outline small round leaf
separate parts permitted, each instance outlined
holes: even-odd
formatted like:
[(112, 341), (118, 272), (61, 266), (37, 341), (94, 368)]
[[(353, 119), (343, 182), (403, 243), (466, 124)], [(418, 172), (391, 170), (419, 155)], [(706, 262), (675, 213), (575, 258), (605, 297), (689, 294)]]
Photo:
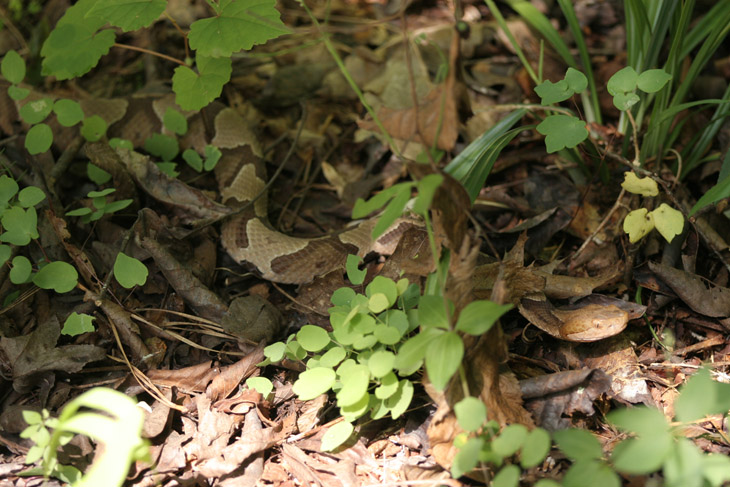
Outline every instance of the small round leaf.
[(58, 293), (65, 293), (71, 291), (76, 287), (78, 280), (78, 273), (72, 265), (62, 261), (55, 261), (43, 266), (33, 278), (34, 284), (43, 289), (52, 289)]
[(336, 381), (336, 373), (330, 368), (318, 367), (316, 368), (307, 370), (301, 373), (292, 388), (293, 392), (298, 395), (300, 399), (304, 401), (312, 399), (328, 391)]
[(321, 350), (330, 343), (330, 337), (326, 330), (318, 326), (310, 325), (306, 325), (301, 328), (297, 334), (297, 340), (304, 349), (310, 352), (317, 352)]
[(25, 142), (25, 147), (31, 155), (36, 155), (47, 151), (51, 147), (53, 140), (53, 136), (51, 128), (47, 125), (43, 123), (36, 124), (27, 131)]
[(125, 288), (129, 289), (137, 285), (142, 285), (146, 282), (148, 274), (148, 269), (142, 262), (119, 251), (113, 269), (116, 280)]
[(5, 55), (0, 66), (0, 71), (7, 81), (14, 84), (21, 83), (25, 77), (26, 71), (26, 67), (24, 59), (14, 50), (10, 50)]
[(354, 430), (353, 426), (350, 422), (342, 421), (329, 428), (322, 438), (321, 443), (321, 449), (324, 451), (331, 451), (346, 442)]
[(73, 100), (67, 99), (58, 99), (53, 106), (53, 110), (56, 115), (58, 122), (65, 127), (70, 127), (75, 125), (82, 121), (84, 117), (84, 113), (79, 103)]

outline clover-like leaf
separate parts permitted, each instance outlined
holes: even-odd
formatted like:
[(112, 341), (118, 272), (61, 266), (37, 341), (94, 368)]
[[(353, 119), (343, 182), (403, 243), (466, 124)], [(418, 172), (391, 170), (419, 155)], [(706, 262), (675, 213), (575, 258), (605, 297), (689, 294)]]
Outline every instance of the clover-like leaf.
[(58, 122), (65, 127), (70, 127), (75, 125), (84, 119), (84, 113), (79, 103), (73, 100), (67, 99), (59, 99), (54, 102), (53, 106), (53, 110), (56, 115)]
[(186, 161), (191, 168), (198, 172), (201, 172), (203, 168), (203, 160), (200, 156), (195, 150), (191, 149), (186, 149), (182, 154), (182, 158)]
[(25, 210), (18, 206), (14, 206), (4, 212), (1, 219), (2, 225), (5, 231), (0, 237), (0, 241), (22, 246), (27, 245), (31, 239), (38, 238), (37, 223), (37, 214), (34, 207), (30, 207)]
[(629, 213), (624, 219), (623, 228), (624, 232), (628, 234), (631, 243), (637, 242), (650, 232), (655, 226), (653, 218), (653, 214), (648, 212), (647, 208), (640, 208)]
[(10, 281), (16, 285), (25, 283), (29, 280), (32, 270), (32, 266), (27, 257), (21, 255), (13, 258), (12, 265), (9, 275)]
[(168, 107), (163, 117), (163, 123), (166, 129), (179, 135), (184, 135), (188, 129), (188, 124), (186, 119), (182, 113), (172, 107)]
[[(355, 364), (348, 366), (340, 366), (337, 371), (341, 378), (343, 386), (337, 393), (337, 402), (340, 407), (353, 405), (359, 402), (363, 396), (367, 394), (370, 378), (370, 373), (368, 367), (362, 364)], [(342, 368), (343, 372), (339, 372)]]
[(24, 121), (29, 124), (36, 124), (43, 121), (51, 112), (53, 107), (53, 101), (49, 98), (45, 97), (37, 100), (29, 101), (22, 106), (19, 111), (19, 114)]
[(179, 151), (179, 144), (176, 138), (174, 137), (158, 133), (153, 134), (145, 140), (144, 145), (145, 150), (151, 154), (161, 158), (165, 161), (172, 161), (177, 155)]
[(680, 234), (684, 227), (684, 218), (681, 212), (664, 203), (662, 203), (659, 207), (652, 211), (654, 224), (658, 232), (664, 237), (667, 242), (671, 243), (674, 237)]
[(473, 432), (477, 431), (487, 419), (487, 410), (486, 405), (482, 401), (475, 397), (467, 396), (454, 405), (454, 410), (459, 426), (466, 431)]
[(634, 105), (639, 102), (640, 99), (638, 95), (634, 93), (617, 93), (613, 98), (613, 103), (616, 108), (622, 111), (628, 110)]
[(637, 87), (641, 90), (647, 93), (653, 93), (658, 91), (664, 87), (668, 81), (672, 79), (672, 75), (661, 69), (651, 69), (641, 73), (637, 80)]
[(199, 55), (214, 57), (227, 57), (236, 52), (250, 49), (256, 44), (260, 44), (289, 32), (280, 19), (280, 13), (275, 9), (275, 0), (236, 0), (222, 3), (222, 8), (217, 16), (198, 20), (192, 23), (190, 27), (189, 38), (190, 46), (197, 51)]
[(292, 389), (294, 393), (298, 395), (300, 399), (304, 401), (312, 399), (328, 391), (336, 381), (336, 375), (333, 369), (322, 367), (312, 368), (301, 373), (293, 385)]
[(648, 177), (640, 178), (632, 171), (628, 171), (624, 173), (624, 180), (621, 185), (623, 189), (631, 193), (641, 195), (647, 197), (657, 196), (659, 194), (658, 185), (652, 178)]
[(220, 96), (223, 86), (230, 78), (232, 70), (230, 57), (215, 58), (198, 55), (196, 61), (198, 73), (185, 66), (180, 66), (176, 68), (172, 79), (173, 83), (173, 90), (176, 94), (175, 102), (182, 108), (186, 110), (199, 110)]
[(304, 325), (297, 333), (297, 340), (302, 347), (309, 352), (317, 352), (325, 348), (331, 342), (329, 335), (326, 330), (321, 327), (312, 325)]
[(78, 280), (78, 273), (72, 265), (62, 261), (54, 261), (41, 268), (33, 277), (33, 283), (43, 289), (52, 289), (59, 293), (65, 293), (71, 291), (76, 287)]
[(18, 193), (19, 187), (16, 181), (12, 178), (4, 174), (0, 176), (0, 209), (6, 206), (9, 201)]
[(45, 152), (50, 149), (53, 141), (53, 134), (51, 129), (46, 123), (39, 123), (39, 124), (32, 126), (28, 131), (26, 135), (25, 143), (24, 145), (30, 154), (35, 155)]
[(344, 443), (351, 435), (354, 430), (354, 426), (349, 421), (342, 421), (331, 426), (323, 436), (321, 442), (321, 449), (324, 451), (331, 451)]
[(542, 105), (548, 105), (560, 102), (566, 100), (574, 94), (570, 89), (567, 82), (564, 79), (554, 83), (549, 80), (545, 80), (540, 84), (535, 87), (535, 92), (540, 96)]
[(85, 139), (90, 142), (95, 142), (101, 139), (105, 135), (107, 128), (107, 124), (104, 119), (97, 115), (93, 115), (90, 117), (84, 118), (80, 132)]
[(11, 83), (16, 84), (21, 83), (25, 77), (26, 71), (26, 67), (24, 59), (14, 50), (8, 50), (3, 59), (1, 64), (0, 62), (0, 71), (5, 79)]
[(576, 93), (580, 93), (587, 88), (588, 82), (586, 76), (581, 72), (575, 69), (576, 68), (569, 67), (566, 72), (565, 78), (564, 78), (568, 85), (569, 89)]
[(606, 87), (608, 92), (614, 96), (619, 93), (626, 93), (633, 92), (636, 88), (638, 75), (632, 67), (628, 66), (613, 74), (607, 83)]
[(142, 285), (146, 282), (148, 274), (148, 270), (146, 266), (137, 259), (126, 255), (122, 252), (119, 252), (116, 258), (113, 269), (116, 280), (125, 288), (129, 289), (137, 285)]
[(249, 377), (245, 383), (250, 389), (254, 389), (258, 392), (265, 398), (270, 394), (273, 389), (273, 384), (268, 378), (264, 377)]
[(546, 136), (545, 140), (547, 152), (552, 153), (556, 152), (565, 148), (573, 148), (583, 141), (588, 137), (588, 131), (584, 122), (575, 117), (560, 114), (550, 116), (541, 122), (537, 127), (538, 132)]
[(25, 208), (28, 208), (36, 205), (45, 199), (45, 193), (39, 188), (35, 186), (30, 186), (25, 188), (18, 193), (18, 201), (21, 206)]
[(61, 333), (68, 336), (76, 336), (81, 334), (95, 331), (95, 328), (93, 324), (94, 317), (87, 314), (72, 312), (65, 321)]
[(153, 23), (162, 13), (165, 9), (167, 3), (166, 0), (98, 0), (94, 6), (90, 9), (89, 14), (101, 17), (113, 25), (119, 27), (126, 32), (146, 27)]

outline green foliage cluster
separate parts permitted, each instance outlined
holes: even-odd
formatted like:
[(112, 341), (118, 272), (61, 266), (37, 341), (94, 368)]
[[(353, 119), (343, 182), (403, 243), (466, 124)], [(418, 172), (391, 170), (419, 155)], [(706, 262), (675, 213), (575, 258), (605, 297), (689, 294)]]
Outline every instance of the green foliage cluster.
[[(120, 392), (111, 389), (98, 387), (90, 390), (71, 401), (65, 406), (58, 418), (51, 418), (48, 412), (23, 411), (23, 418), (29, 426), (21, 433), (21, 437), (30, 439), (34, 444), (29, 450), (25, 460), (28, 465), (40, 461), (41, 466), (26, 470), (21, 474), (26, 476), (43, 475), (46, 479), (53, 477), (77, 487), (120, 486), (124, 483), (131, 464), (139, 460), (151, 462), (148, 444), (141, 437), (144, 415), (133, 399)], [(104, 444), (104, 448), (84, 475), (74, 466), (61, 464), (58, 460), (58, 448), (68, 443), (77, 434), (82, 434), (97, 442)]]
[[(590, 485), (597, 487), (619, 487), (623, 483), (617, 471), (628, 475), (646, 475), (662, 471), (665, 487), (718, 487), (730, 480), (730, 458), (718, 453), (705, 454), (683, 434), (683, 426), (710, 415), (721, 414), (726, 415), (730, 406), (730, 385), (713, 381), (708, 369), (701, 369), (684, 385), (675, 405), (676, 425), (671, 426), (661, 411), (643, 406), (613, 411), (607, 415), (610, 426), (631, 436), (616, 444), (609, 458), (605, 457), (600, 443), (592, 433), (581, 429), (556, 430), (552, 435), (555, 445), (572, 463), (560, 483), (550, 479), (540, 479), (534, 485), (538, 487), (583, 487), (590, 480)], [(530, 431), (520, 424), (510, 425), (499, 431), (499, 425), (492, 421), (487, 421), (487, 412), (483, 402), (468, 396), (454, 406), (459, 425), (466, 431), (455, 438), (454, 444), (459, 450), (452, 463), (452, 475), (456, 478), (474, 469), (481, 463), (488, 463), (500, 469), (493, 479), (493, 485), (500, 487), (518, 487), (522, 469), (535, 467), (544, 461), (551, 449), (551, 434), (539, 427)]]
[[(294, 383), (293, 390), (303, 400), (308, 400), (332, 390), (344, 421), (328, 431), (323, 440), (323, 449), (330, 450), (345, 442), (354, 429), (353, 422), (368, 413), (373, 420), (389, 415), (394, 419), (405, 412), (413, 397), (414, 383), (408, 378), (424, 367), (433, 386), (442, 391), (461, 366), (464, 350), (461, 334), (482, 335), (512, 306), (483, 301), (472, 302), (461, 312), (455, 326), (451, 327), (447, 303), (442, 295), (420, 295), (418, 286), (403, 279), (396, 281), (377, 275), (366, 287), (363, 295), (347, 287), (339, 288), (331, 298), (333, 306), (329, 310), (332, 333), (313, 325), (306, 325), (284, 342), (276, 342), (263, 350), (267, 359), (261, 366), (284, 359), (304, 361), (307, 368)], [(356, 282), (361, 279), (352, 271), (349, 276)]]

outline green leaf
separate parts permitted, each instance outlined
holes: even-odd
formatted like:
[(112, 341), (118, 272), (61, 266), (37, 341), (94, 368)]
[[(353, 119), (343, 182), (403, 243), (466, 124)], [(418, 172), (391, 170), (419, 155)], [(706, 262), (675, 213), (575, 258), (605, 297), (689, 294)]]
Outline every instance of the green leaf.
[(652, 178), (648, 177), (639, 178), (633, 171), (626, 171), (624, 174), (624, 180), (621, 185), (622, 188), (631, 193), (641, 195), (645, 197), (650, 197), (657, 196), (659, 193), (658, 184)]
[(16, 101), (20, 101), (26, 98), (30, 93), (30, 89), (26, 88), (19, 87), (19, 86), (12, 85), (7, 88), (8, 95), (12, 100)]
[(623, 224), (623, 231), (629, 235), (630, 241), (632, 243), (638, 242), (654, 228), (653, 213), (649, 213), (646, 208), (640, 208), (629, 213), (625, 218)]
[(619, 487), (622, 485), (619, 477), (608, 465), (603, 462), (595, 460), (581, 460), (572, 465), (563, 478), (562, 487), (585, 487), (587, 479), (590, 479), (590, 483), (591, 487)]
[(390, 397), (398, 391), (399, 382), (397, 377), (394, 372), (390, 372), (384, 376), (380, 380), (380, 385), (376, 388), (374, 392), (374, 396), (378, 399), (382, 400), (386, 399)]
[(334, 291), (330, 300), (334, 306), (349, 306), (350, 303), (355, 296), (356, 292), (352, 289), (347, 287), (341, 287)]
[(364, 218), (375, 211), (379, 210), (400, 193), (407, 192), (409, 196), (414, 183), (398, 183), (380, 192), (368, 200), (364, 200), (360, 197), (356, 201), (352, 211), (352, 218), (357, 219)]
[(439, 174), (429, 174), (417, 182), (417, 189), (418, 193), (413, 206), (413, 212), (420, 215), (425, 215), (431, 205), (435, 192), (443, 181), (443, 176)]
[(222, 156), (222, 152), (217, 147), (210, 145), (206, 145), (204, 151), (205, 159), (204, 166), (203, 166), (206, 171), (210, 171), (214, 169)]
[(19, 191), (19, 187), (17, 182), (13, 179), (4, 174), (0, 176), (0, 209), (3, 209), (8, 203)]
[(659, 470), (675, 445), (674, 440), (668, 432), (663, 434), (649, 435), (627, 439), (616, 445), (611, 456), (611, 461), (615, 469), (622, 472), (634, 475), (648, 474)]
[(385, 296), (387, 304), (386, 309), (394, 305), (398, 296), (398, 291), (395, 282), (391, 279), (381, 276), (376, 276), (366, 288), (366, 296), (371, 297), (376, 294), (381, 294)]
[[(91, 70), (109, 50), (115, 41), (115, 33), (110, 28), (97, 33), (97, 21), (81, 22), (73, 24), (59, 22), (44, 43), (40, 53), (43, 57), (42, 74), (55, 76), (59, 80), (63, 80), (81, 76)], [(72, 8), (95, 3), (91, 1), (78, 3), (66, 12), (67, 17)]]
[(199, 54), (196, 58), (198, 73), (185, 66), (180, 66), (176, 68), (172, 79), (173, 83), (173, 90), (176, 95), (175, 101), (182, 109), (197, 111), (210, 103), (220, 95), (224, 84), (229, 81), (232, 70), (230, 57), (216, 58), (206, 57)]
[(654, 93), (662, 89), (666, 84), (666, 83), (672, 79), (671, 75), (661, 69), (651, 69), (641, 73), (637, 80), (637, 85), (639, 89), (647, 93)]
[(347, 441), (354, 430), (352, 423), (345, 421), (341, 421), (330, 427), (323, 436), (321, 442), (321, 447), (322, 451), (332, 451)]
[(407, 376), (413, 373), (420, 368), (429, 344), (440, 336), (445, 333), (442, 329), (436, 328), (426, 328), (407, 340), (399, 349), (396, 358), (395, 367), (402, 376)]
[(325, 348), (330, 342), (330, 337), (326, 330), (318, 326), (310, 325), (305, 325), (297, 332), (297, 340), (304, 349), (310, 352), (317, 352)]
[(139, 29), (143, 27), (147, 27), (157, 20), (165, 9), (166, 5), (166, 0), (100, 0), (89, 10), (89, 15), (98, 16), (104, 19), (113, 25), (119, 27), (126, 32)]
[(707, 368), (700, 368), (687, 382), (681, 389), (680, 394), (674, 405), (676, 419), (682, 422), (690, 422), (710, 415), (727, 413), (730, 408), (730, 384), (713, 381)]
[(9, 273), (9, 277), (11, 282), (16, 285), (25, 283), (29, 280), (32, 270), (32, 266), (29, 260), (24, 256), (15, 256), (12, 261), (12, 267)]
[(268, 397), (273, 389), (273, 384), (268, 378), (264, 377), (249, 377), (245, 383), (250, 389), (254, 389), (261, 394), (264, 398)]
[(32, 125), (42, 122), (51, 112), (53, 108), (53, 101), (48, 97), (36, 100), (29, 101), (22, 106), (19, 111), (19, 114), (25, 122)]
[[(337, 369), (344, 387), (337, 392), (337, 402), (340, 407), (351, 406), (357, 403), (367, 394), (370, 378), (370, 373), (368, 367), (362, 364), (356, 364), (346, 367), (341, 366)], [(344, 369), (341, 374), (340, 369)]]
[(122, 287), (129, 289), (137, 285), (144, 285), (147, 279), (148, 273), (147, 267), (137, 259), (126, 255), (122, 252), (119, 252), (115, 261), (113, 271), (116, 279)]
[(412, 382), (406, 379), (401, 379), (398, 384), (398, 389), (396, 393), (389, 397), (386, 401), (386, 405), (390, 410), (392, 419), (396, 419), (402, 415), (408, 408), (413, 397), (414, 391), (414, 387)]
[(61, 334), (71, 336), (76, 336), (85, 333), (94, 332), (95, 328), (93, 324), (94, 317), (87, 314), (80, 314), (73, 311), (67, 318), (64, 323), (63, 329), (61, 330)]
[(402, 332), (396, 327), (383, 324), (377, 324), (373, 332), (373, 334), (379, 343), (386, 345), (394, 345), (400, 341), (402, 337)]
[(565, 80), (561, 80), (553, 84), (550, 80), (546, 80), (535, 87), (535, 91), (541, 99), (541, 105), (549, 105), (569, 99), (574, 94)]
[(10, 246), (6, 245), (0, 244), (0, 266), (4, 265), (9, 259), (12, 254), (12, 250)]
[(585, 122), (575, 117), (559, 114), (561, 115), (552, 115), (546, 118), (537, 127), (537, 131), (546, 137), (545, 142), (548, 153), (553, 153), (566, 148), (573, 148), (583, 141), (588, 137), (588, 133)]
[(395, 360), (395, 356), (391, 351), (380, 350), (373, 353), (368, 360), (367, 365), (371, 375), (376, 378), (381, 378), (392, 372)]
[(334, 368), (344, 360), (347, 355), (347, 352), (345, 348), (337, 346), (330, 349), (322, 355), (319, 361), (321, 366), (326, 367), (330, 367)]
[(452, 462), (451, 469), (451, 474), (454, 479), (456, 479), (473, 470), (478, 465), (480, 453), (484, 446), (484, 437), (473, 437), (468, 439), (464, 445), (459, 448)]
[(313, 399), (329, 390), (335, 382), (336, 378), (335, 372), (331, 368), (317, 367), (319, 368), (310, 369), (301, 373), (293, 385), (292, 389), (294, 393), (298, 395), (299, 399), (304, 401)]
[(520, 455), (520, 463), (523, 468), (527, 469), (535, 467), (539, 465), (544, 461), (551, 449), (551, 441), (550, 434), (545, 430), (541, 428), (536, 428), (529, 432), (524, 442)]
[(0, 71), (6, 80), (13, 84), (18, 84), (22, 82), (25, 77), (26, 71), (26, 67), (24, 59), (14, 50), (9, 50), (5, 55), (0, 66)]
[(519, 424), (511, 424), (504, 428), (500, 434), (492, 442), (492, 448), (494, 452), (503, 457), (507, 457), (516, 453), (522, 446), (527, 436), (528, 432), (527, 428), (523, 425)]
[(33, 283), (43, 289), (52, 289), (58, 293), (65, 293), (71, 291), (76, 287), (78, 280), (78, 273), (72, 265), (62, 261), (54, 261), (41, 268), (33, 277)]
[(436, 390), (441, 391), (444, 389), (451, 378), (456, 372), (461, 364), (464, 353), (464, 346), (461, 337), (455, 332), (446, 332), (429, 343), (425, 359), (426, 370), (428, 374), (429, 379)]
[(30, 186), (25, 188), (18, 193), (18, 202), (22, 207), (27, 208), (34, 206), (41, 202), (45, 199), (45, 193), (39, 188), (35, 186)]
[(580, 93), (584, 91), (588, 86), (588, 82), (587, 78), (583, 73), (572, 67), (569, 67), (564, 78), (567, 83), (569, 88), (575, 93)]
[(166, 129), (179, 135), (184, 135), (188, 130), (188, 126), (187, 121), (183, 114), (171, 107), (168, 107), (163, 117), (163, 123)]
[(67, 99), (59, 99), (54, 102), (53, 107), (53, 111), (56, 115), (58, 122), (65, 127), (70, 127), (76, 125), (84, 119), (84, 113), (79, 103), (73, 100)]
[(114, 137), (109, 140), (109, 144), (113, 149), (122, 148), (132, 150), (135, 148), (130, 140)]
[(703, 195), (692, 208), (689, 213), (690, 217), (705, 207), (726, 198), (730, 198), (730, 174), (720, 181)]
[(51, 128), (43, 122), (30, 128), (26, 134), (25, 145), (26, 148), (31, 155), (36, 155), (45, 152), (50, 149), (53, 141), (53, 136)]
[(665, 239), (668, 243), (672, 242), (673, 238), (681, 233), (684, 227), (684, 217), (681, 212), (671, 207), (663, 202), (660, 206), (652, 211), (652, 215), (655, 226), (657, 230)]
[(186, 161), (188, 165), (196, 171), (201, 172), (203, 168), (203, 160), (200, 156), (195, 150), (191, 149), (186, 149), (182, 154), (182, 158)]
[(275, 8), (275, 0), (237, 0), (228, 2), (221, 2), (222, 8), (217, 16), (195, 21), (191, 24), (188, 36), (191, 48), (197, 50), (198, 55), (208, 56), (216, 58), (228, 57), (232, 54), (241, 50), (248, 50), (256, 44), (261, 44), (282, 34), (290, 33), (280, 19), (280, 14)]
[(473, 301), (466, 306), (460, 313), (456, 326), (456, 330), (461, 331), (476, 336), (480, 335), (488, 331), (499, 318), (513, 307), (511, 304), (500, 305), (491, 301), (480, 300), (478, 301)]
[(730, 481), (730, 457), (723, 454), (715, 453), (702, 456), (702, 465), (701, 467), (704, 478), (708, 481), (711, 487), (720, 487), (725, 482)]
[(618, 93), (613, 96), (613, 103), (616, 108), (622, 111), (628, 110), (634, 105), (640, 101), (639, 96), (634, 93)]
[(420, 322), (422, 326), (449, 329), (449, 323), (445, 308), (444, 297), (436, 295), (426, 295), (421, 297), (419, 303), (418, 314)]
[[(348, 254), (346, 262), (346, 268), (347, 276), (350, 281), (353, 285), (359, 285), (363, 283), (367, 273), (367, 269), (362, 269), (362, 270), (358, 268), (361, 262), (362, 262), (362, 258), (356, 255)], [(354, 290), (353, 293), (354, 296)]]
[(105, 135), (107, 128), (107, 124), (104, 119), (97, 115), (92, 115), (94, 116), (84, 118), (80, 132), (85, 139), (90, 142), (94, 142), (100, 140)]
[(390, 304), (386, 295), (382, 293), (377, 293), (369, 297), (368, 306), (369, 310), (373, 313), (380, 313), (390, 307)]
[(601, 444), (590, 432), (580, 429), (566, 429), (553, 432), (553, 437), (558, 447), (567, 457), (576, 462), (601, 459), (603, 455)]
[(671, 450), (663, 465), (662, 472), (666, 486), (694, 487), (703, 487), (704, 483), (702, 480), (702, 461), (703, 453), (693, 442), (686, 438), (678, 438), (677, 443)]
[(286, 349), (286, 344), (282, 342), (276, 342), (264, 348), (264, 356), (268, 358), (272, 362), (276, 363), (283, 359)]
[(466, 431), (471, 432), (477, 432), (486, 421), (487, 417), (487, 409), (485, 404), (477, 398), (472, 396), (467, 396), (454, 405), (454, 410), (459, 426)]
[(89, 179), (98, 185), (102, 185), (106, 183), (111, 180), (111, 174), (99, 167), (91, 163), (87, 163), (87, 175)]
[(635, 70), (631, 67), (627, 66), (614, 74), (609, 80), (606, 87), (608, 92), (614, 96), (619, 93), (626, 93), (633, 92), (636, 88), (638, 76)]
[(166, 175), (171, 178), (176, 178), (180, 173), (176, 169), (177, 165), (172, 162), (160, 162), (155, 164), (160, 171)]
[(359, 401), (351, 405), (345, 406), (340, 406), (340, 412), (346, 421), (351, 422), (363, 416), (368, 410), (370, 406), (370, 394), (365, 393)]
[(388, 203), (385, 209), (378, 219), (371, 233), (371, 238), (374, 240), (378, 238), (385, 233), (385, 231), (393, 225), (398, 218), (402, 215), (407, 204), (410, 198), (410, 191), (401, 191)]
[(156, 133), (146, 139), (144, 143), (144, 147), (146, 151), (155, 156), (159, 157), (164, 161), (172, 161), (177, 155), (179, 151), (179, 145), (177, 139), (174, 137), (162, 134)]
[(4, 212), (0, 220), (5, 231), (0, 237), (0, 241), (7, 242), (16, 245), (23, 246), (28, 244), (31, 239), (38, 238), (37, 225), (37, 214), (35, 208), (31, 207), (25, 210), (18, 206), (14, 206)]
[(654, 436), (669, 432), (669, 426), (665, 417), (659, 410), (643, 406), (639, 406), (629, 409), (620, 409), (610, 412), (607, 416), (608, 421), (617, 427), (624, 431), (636, 433), (641, 436)]
[(519, 467), (516, 465), (506, 465), (497, 473), (492, 481), (492, 487), (517, 487), (519, 484), (519, 480), (521, 472)]

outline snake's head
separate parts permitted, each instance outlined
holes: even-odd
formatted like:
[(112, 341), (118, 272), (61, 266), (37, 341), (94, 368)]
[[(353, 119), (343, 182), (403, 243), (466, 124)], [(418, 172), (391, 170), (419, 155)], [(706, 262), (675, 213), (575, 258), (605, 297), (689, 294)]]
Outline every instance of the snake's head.
[(606, 305), (590, 304), (581, 308), (561, 313), (563, 324), (560, 329), (561, 334), (564, 339), (577, 342), (590, 342), (612, 337), (625, 329), (629, 320), (629, 314), (615, 305)]

